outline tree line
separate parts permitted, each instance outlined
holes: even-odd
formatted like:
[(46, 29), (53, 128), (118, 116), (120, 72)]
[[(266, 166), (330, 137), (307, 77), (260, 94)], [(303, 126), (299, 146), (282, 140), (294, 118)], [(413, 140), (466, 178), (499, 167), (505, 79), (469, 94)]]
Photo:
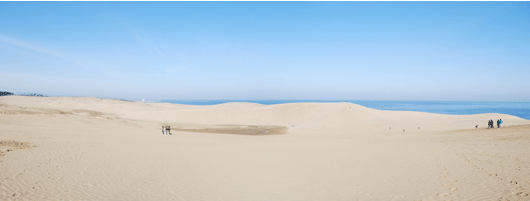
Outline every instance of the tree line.
[(0, 91), (0, 96), (2, 96), (15, 95), (13, 93), (9, 92)]
[[(45, 97), (49, 97), (41, 94), (33, 93), (25, 93), (23, 94), (19, 94), (17, 95), (26, 96), (30, 96)], [(0, 96), (16, 95), (14, 93), (5, 91), (0, 91)]]
[[(34, 93), (15, 94), (11, 92), (1, 91), (0, 92), (0, 96), (18, 95), (23, 96), (28, 96), (45, 97), (50, 97), (50, 96)], [(121, 99), (111, 98), (107, 98), (105, 99), (110, 99), (123, 101), (132, 102), (131, 100)]]

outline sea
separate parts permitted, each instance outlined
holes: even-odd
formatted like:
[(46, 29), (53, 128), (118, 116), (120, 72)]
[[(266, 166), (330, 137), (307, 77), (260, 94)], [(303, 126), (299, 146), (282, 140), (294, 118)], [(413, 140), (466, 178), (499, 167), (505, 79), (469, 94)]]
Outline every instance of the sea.
[(382, 110), (403, 111), (415, 111), (442, 114), (465, 115), (487, 113), (496, 113), (507, 114), (530, 120), (530, 102), (502, 102), (480, 101), (378, 101), (356, 100), (164, 100), (158, 102), (194, 105), (213, 105), (234, 102), (245, 102), (256, 103), (265, 105), (269, 105), (289, 103), (306, 103), (310, 102), (317, 103), (325, 103), (348, 102), (364, 106), (370, 108)]

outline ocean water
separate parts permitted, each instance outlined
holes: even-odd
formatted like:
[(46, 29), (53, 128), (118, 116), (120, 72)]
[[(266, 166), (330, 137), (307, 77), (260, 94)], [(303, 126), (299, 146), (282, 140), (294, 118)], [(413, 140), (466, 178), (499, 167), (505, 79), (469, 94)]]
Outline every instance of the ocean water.
[(466, 115), (470, 114), (493, 113), (498, 113), (507, 114), (530, 120), (530, 102), (500, 102), (478, 101), (376, 101), (354, 100), (335, 100), (331, 101), (321, 100), (168, 100), (160, 102), (195, 105), (213, 105), (231, 102), (246, 102), (257, 103), (267, 105), (289, 103), (312, 102), (322, 103), (341, 102), (348, 102), (358, 104), (370, 108), (383, 110), (404, 111), (416, 111), (434, 113), (443, 114)]

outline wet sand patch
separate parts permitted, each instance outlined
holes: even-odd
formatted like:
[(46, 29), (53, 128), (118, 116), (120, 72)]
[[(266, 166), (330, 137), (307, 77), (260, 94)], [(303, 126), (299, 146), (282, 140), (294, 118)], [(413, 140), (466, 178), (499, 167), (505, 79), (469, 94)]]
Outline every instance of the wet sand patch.
[(264, 125), (240, 125), (222, 124), (220, 125), (201, 126), (195, 127), (172, 127), (172, 130), (179, 131), (191, 132), (212, 133), (228, 134), (251, 135), (268, 135), (283, 134), (287, 133), (287, 127), (282, 126)]

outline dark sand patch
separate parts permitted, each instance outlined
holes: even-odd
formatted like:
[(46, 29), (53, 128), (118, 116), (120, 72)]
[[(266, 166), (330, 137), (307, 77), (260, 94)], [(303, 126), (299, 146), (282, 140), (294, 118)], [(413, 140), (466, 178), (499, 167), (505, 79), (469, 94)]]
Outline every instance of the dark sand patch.
[(283, 134), (287, 133), (287, 127), (281, 126), (273, 126), (267, 125), (263, 126), (251, 125), (210, 125), (212, 126), (188, 127), (172, 127), (172, 130), (190, 132), (213, 133), (228, 134), (251, 135), (268, 135)]
[(35, 115), (40, 116), (45, 115), (43, 116), (56, 115), (75, 115), (85, 117), (91, 117), (107, 119), (115, 119), (120, 118), (114, 114), (106, 113), (90, 110), (79, 109), (67, 110), (41, 108), (35, 107), (21, 107), (5, 105), (0, 105), (0, 115)]
[(31, 143), (27, 142), (20, 142), (12, 140), (8, 140), (6, 141), (0, 141), (0, 157), (4, 155), (4, 153), (12, 151), (16, 149), (26, 149), (31, 148), (36, 146), (31, 145)]

